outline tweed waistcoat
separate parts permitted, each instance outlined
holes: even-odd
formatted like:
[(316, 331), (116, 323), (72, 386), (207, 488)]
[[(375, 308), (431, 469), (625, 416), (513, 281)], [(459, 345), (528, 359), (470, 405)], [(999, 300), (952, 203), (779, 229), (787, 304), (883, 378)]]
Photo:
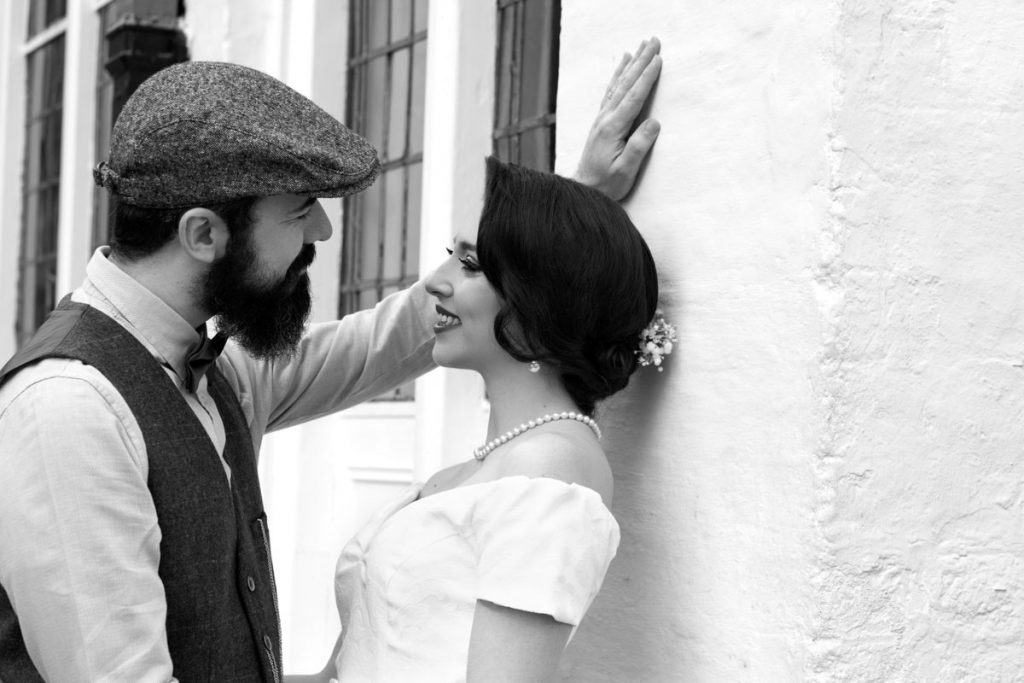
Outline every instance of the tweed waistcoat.
[[(207, 373), (208, 387), (224, 423), (226, 438), (224, 457), (231, 469), (230, 485), (214, 445), (170, 378), (147, 350), (119, 324), (95, 308), (64, 300), (50, 316), (29, 344), (0, 371), (0, 385), (19, 368), (46, 357), (77, 359), (98, 369), (126, 401), (141, 429), (149, 462), (148, 487), (154, 502), (161, 533), (159, 574), (164, 586), (167, 605), (166, 630), (175, 676), (184, 683), (194, 681), (279, 681), (282, 674), (279, 618), (267, 527), (250, 433), (236, 396), (214, 364)], [(42, 680), (28, 657), (15, 613), (5, 590), (0, 586), (0, 680)]]

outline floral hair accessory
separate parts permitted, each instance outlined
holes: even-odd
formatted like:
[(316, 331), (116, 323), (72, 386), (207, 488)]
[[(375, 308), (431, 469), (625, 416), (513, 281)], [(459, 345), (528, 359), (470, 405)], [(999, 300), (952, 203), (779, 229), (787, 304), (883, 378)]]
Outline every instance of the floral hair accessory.
[(666, 321), (662, 312), (659, 308), (649, 325), (640, 333), (638, 347), (635, 352), (640, 366), (646, 366), (655, 365), (659, 372), (663, 371), (662, 364), (663, 358), (672, 353), (673, 345), (677, 340), (677, 333), (675, 327)]

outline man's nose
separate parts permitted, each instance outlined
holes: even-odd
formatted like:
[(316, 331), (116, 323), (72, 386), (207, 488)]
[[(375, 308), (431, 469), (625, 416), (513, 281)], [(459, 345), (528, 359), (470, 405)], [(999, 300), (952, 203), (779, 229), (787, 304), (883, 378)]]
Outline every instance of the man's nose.
[(318, 200), (315, 206), (312, 210), (316, 215), (311, 217), (306, 235), (306, 242), (325, 241), (331, 237), (333, 233), (333, 228), (325, 211)]

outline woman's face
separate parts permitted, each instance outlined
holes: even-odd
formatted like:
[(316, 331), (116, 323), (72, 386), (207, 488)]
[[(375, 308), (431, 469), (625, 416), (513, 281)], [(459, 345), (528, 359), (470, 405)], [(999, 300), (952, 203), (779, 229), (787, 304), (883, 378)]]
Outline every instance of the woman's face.
[(434, 361), (443, 366), (475, 370), (483, 373), (498, 363), (507, 363), (513, 360), (498, 344), (494, 336), (494, 322), (501, 303), (498, 295), (479, 267), (476, 252), (475, 233), (468, 235), (461, 233), (455, 236), (452, 247), (448, 249), (449, 257), (426, 281), (427, 290), (437, 299), (437, 319), (434, 326), (436, 341), (433, 353)]

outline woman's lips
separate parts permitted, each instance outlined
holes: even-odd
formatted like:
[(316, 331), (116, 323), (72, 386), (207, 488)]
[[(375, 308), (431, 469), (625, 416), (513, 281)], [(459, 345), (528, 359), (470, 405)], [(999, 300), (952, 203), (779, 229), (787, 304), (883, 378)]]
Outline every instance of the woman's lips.
[(442, 332), (462, 324), (460, 318), (446, 309), (445, 309), (439, 305), (435, 307), (439, 317), (433, 328), (435, 332)]

